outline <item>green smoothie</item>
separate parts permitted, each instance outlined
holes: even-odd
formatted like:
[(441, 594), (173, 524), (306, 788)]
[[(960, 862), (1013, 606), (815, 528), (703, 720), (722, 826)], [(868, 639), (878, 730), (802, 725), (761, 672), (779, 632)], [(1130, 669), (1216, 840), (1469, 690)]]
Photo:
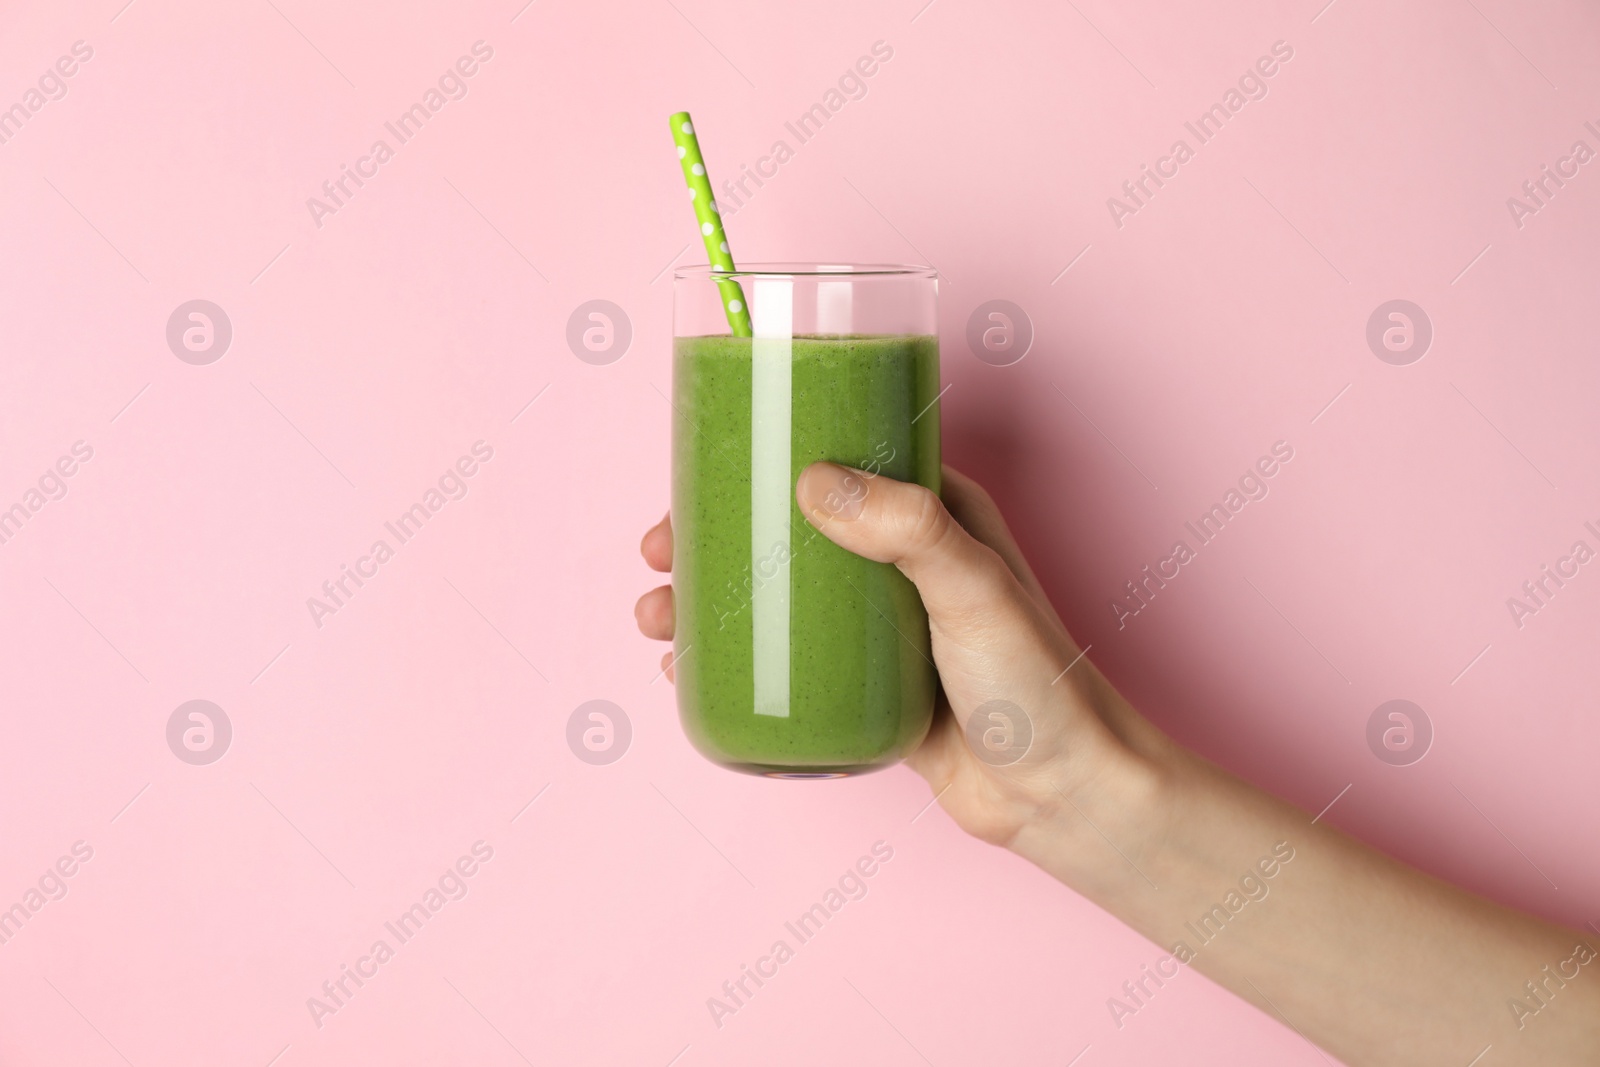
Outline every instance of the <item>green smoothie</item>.
[[(673, 488), (676, 689), (682, 725), (697, 749), (714, 761), (742, 771), (789, 777), (818, 777), (867, 771), (896, 762), (922, 741), (930, 722), (936, 682), (926, 614), (915, 588), (894, 566), (866, 560), (834, 545), (803, 517), (794, 498), (795, 481), (807, 464), (826, 460), (939, 490), (938, 340), (930, 336), (802, 336), (776, 343), (729, 336), (678, 337), (674, 362)], [(872, 492), (868, 477), (858, 491)]]

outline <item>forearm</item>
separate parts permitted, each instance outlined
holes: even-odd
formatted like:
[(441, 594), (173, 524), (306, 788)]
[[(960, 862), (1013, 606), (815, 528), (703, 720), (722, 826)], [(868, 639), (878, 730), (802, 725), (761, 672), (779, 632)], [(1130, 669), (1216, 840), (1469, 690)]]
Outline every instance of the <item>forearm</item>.
[[(1182, 750), (1145, 727), (1095, 757), (1095, 771), (1040, 804), (1039, 815), (1014, 840), (1011, 847), (1157, 943), (1165, 954), (1206, 974), (1353, 1065), (1466, 1064), (1492, 1044), (1492, 1063), (1600, 1063), (1600, 961), (1592, 957), (1594, 940), (1495, 905), (1404, 866)], [(1153, 996), (1156, 980), (1140, 970), (1115, 997), (1132, 1011)], [(1529, 1010), (1513, 1012), (1513, 999)]]

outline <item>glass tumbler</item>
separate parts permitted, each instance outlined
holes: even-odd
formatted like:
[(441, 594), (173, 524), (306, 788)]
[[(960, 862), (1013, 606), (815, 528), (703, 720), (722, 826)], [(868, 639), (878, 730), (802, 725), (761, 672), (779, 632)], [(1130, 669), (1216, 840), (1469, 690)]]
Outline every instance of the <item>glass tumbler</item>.
[[(926, 614), (915, 587), (893, 566), (864, 559), (833, 544), (802, 514), (795, 497), (796, 479), (808, 464), (823, 459), (862, 471), (848, 482), (847, 496), (868, 495), (878, 474), (940, 490), (939, 380), (936, 272), (926, 267), (760, 264), (729, 273), (702, 267), (679, 269), (674, 278), (672, 501), (676, 691), (685, 734), (704, 756), (731, 769), (783, 778), (837, 778), (892, 765), (921, 743), (930, 723), (936, 686)], [(733, 298), (747, 305), (753, 336), (734, 336), (726, 309)]]

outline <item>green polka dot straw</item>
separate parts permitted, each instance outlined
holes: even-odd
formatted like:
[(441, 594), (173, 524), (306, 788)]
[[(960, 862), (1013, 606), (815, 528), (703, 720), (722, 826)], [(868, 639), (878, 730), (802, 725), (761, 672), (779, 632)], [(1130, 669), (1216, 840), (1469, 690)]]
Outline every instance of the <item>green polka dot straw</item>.
[[(710, 181), (689, 113), (680, 111), (670, 117), (671, 130), (709, 261), (715, 271), (735, 272), (735, 268)], [(723, 304), (732, 332), (736, 336), (747, 337), (753, 335), (748, 308), (742, 288), (736, 279), (726, 278), (717, 281)]]

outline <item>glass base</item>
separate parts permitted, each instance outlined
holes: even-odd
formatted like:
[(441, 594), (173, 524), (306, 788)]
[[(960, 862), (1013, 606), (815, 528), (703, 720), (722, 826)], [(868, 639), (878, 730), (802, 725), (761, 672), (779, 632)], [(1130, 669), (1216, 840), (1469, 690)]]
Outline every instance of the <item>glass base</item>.
[(767, 771), (764, 776), (780, 779), (793, 780), (836, 779), (850, 777), (850, 772), (838, 771), (834, 772), (798, 771)]
[(855, 777), (877, 772), (897, 765), (898, 760), (867, 764), (807, 766), (788, 766), (739, 762), (708, 756), (714, 762), (726, 769), (746, 774), (774, 779), (796, 781), (831, 780)]

